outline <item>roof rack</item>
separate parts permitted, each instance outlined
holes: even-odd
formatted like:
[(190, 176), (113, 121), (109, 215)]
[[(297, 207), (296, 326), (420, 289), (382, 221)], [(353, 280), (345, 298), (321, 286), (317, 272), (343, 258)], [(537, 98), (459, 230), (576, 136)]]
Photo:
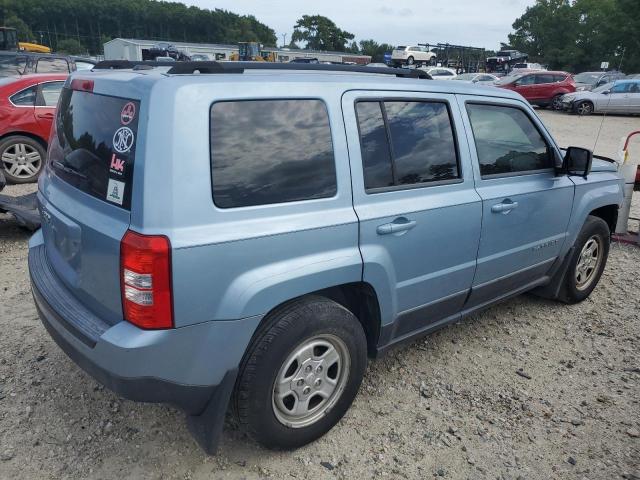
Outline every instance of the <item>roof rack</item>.
[(205, 61), (189, 61), (183, 62), (149, 61), (109, 60), (100, 62), (94, 66), (92, 70), (122, 69), (147, 70), (156, 67), (171, 67), (166, 73), (171, 74), (192, 74), (198, 72), (202, 74), (211, 74), (230, 73), (239, 74), (247, 70), (272, 70), (359, 73), (392, 75), (405, 78), (431, 79), (430, 75), (422, 70), (385, 67), (372, 67), (353, 65), (317, 64), (276, 63), (266, 62), (227, 62)]

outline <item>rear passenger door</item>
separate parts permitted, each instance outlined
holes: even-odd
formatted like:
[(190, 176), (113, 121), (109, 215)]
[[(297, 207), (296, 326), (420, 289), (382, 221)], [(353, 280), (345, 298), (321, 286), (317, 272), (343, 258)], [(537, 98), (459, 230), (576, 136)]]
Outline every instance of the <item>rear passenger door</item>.
[(481, 200), (474, 189), (468, 148), (465, 138), (457, 139), (455, 133), (464, 131), (459, 110), (453, 95), (398, 92), (352, 92), (345, 93), (342, 104), (347, 134), (352, 175), (354, 207), (360, 222), (360, 248), (364, 263), (363, 279), (375, 288), (380, 301), (383, 327), (379, 343), (385, 344), (454, 317), (460, 312), (469, 291), (475, 270), (481, 223)]
[(471, 308), (531, 286), (545, 277), (561, 250), (565, 240), (573, 203), (574, 185), (567, 175), (555, 176), (554, 165), (560, 158), (560, 153), (543, 126), (527, 106), (516, 100), (501, 100), (500, 104), (489, 98), (460, 96), (462, 106), (469, 115), (465, 118), (466, 130), (472, 138), (471, 147), (476, 175), (476, 188), (483, 200), (483, 217), (477, 269), (467, 307)]

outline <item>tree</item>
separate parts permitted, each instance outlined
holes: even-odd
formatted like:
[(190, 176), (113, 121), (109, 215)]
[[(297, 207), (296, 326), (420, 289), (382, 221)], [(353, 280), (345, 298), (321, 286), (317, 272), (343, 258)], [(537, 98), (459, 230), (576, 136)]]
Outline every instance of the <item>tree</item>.
[(27, 23), (20, 18), (15, 15), (11, 15), (6, 18), (4, 22), (4, 26), (15, 28), (17, 32), (17, 36), (19, 41), (24, 42), (33, 42), (35, 38), (32, 32)]
[(346, 31), (339, 29), (333, 21), (326, 17), (318, 15), (304, 15), (296, 23), (292, 37), (292, 42), (297, 42), (301, 41), (306, 42), (306, 49), (322, 50), (345, 51), (347, 42), (353, 39), (354, 35)]
[(383, 62), (385, 53), (392, 51), (394, 47), (391, 45), (385, 43), (379, 44), (373, 39), (369, 39), (360, 41), (360, 50), (363, 55), (367, 55), (372, 57), (372, 62)]
[(70, 38), (58, 41), (57, 46), (57, 51), (61, 53), (72, 55), (79, 55), (87, 52), (86, 50), (76, 39)]

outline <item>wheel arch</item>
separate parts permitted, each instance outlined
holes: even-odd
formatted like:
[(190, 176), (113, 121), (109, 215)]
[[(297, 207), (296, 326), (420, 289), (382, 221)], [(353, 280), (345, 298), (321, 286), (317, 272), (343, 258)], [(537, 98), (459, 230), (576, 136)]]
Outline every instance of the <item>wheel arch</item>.
[(43, 148), (46, 152), (48, 145), (47, 141), (39, 136), (34, 134), (30, 132), (18, 131), (10, 131), (12, 132), (7, 132), (1, 135), (0, 136), (0, 143), (10, 137), (17, 136), (22, 136), (30, 138), (38, 142)]

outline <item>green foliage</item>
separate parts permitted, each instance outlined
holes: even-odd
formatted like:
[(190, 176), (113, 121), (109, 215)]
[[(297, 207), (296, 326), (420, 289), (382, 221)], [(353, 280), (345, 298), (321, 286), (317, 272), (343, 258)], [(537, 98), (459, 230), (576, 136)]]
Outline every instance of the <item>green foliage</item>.
[(72, 38), (67, 38), (69, 39), (64, 39), (59, 41), (57, 47), (58, 52), (67, 54), (72, 55), (79, 55), (87, 52), (82, 45), (77, 40)]
[(21, 19), (15, 15), (9, 15), (5, 20), (3, 24), (0, 23), (0, 25), (8, 27), (12, 27), (16, 29), (17, 33), (18, 41), (23, 42), (32, 42), (36, 39), (28, 25)]
[(536, 0), (538, 1), (513, 23), (514, 33), (509, 35), (509, 42), (512, 47), (529, 54), (531, 61), (549, 64), (550, 68), (567, 70), (576, 72), (587, 70), (599, 69), (601, 62), (608, 61), (611, 68), (617, 68), (622, 61), (622, 71), (633, 72), (640, 71), (640, 0)]
[(292, 37), (292, 42), (297, 42), (301, 41), (306, 42), (305, 48), (317, 50), (345, 51), (347, 42), (353, 39), (354, 35), (338, 28), (335, 23), (326, 17), (318, 15), (304, 15), (296, 23)]
[(171, 41), (186, 41), (198, 43), (236, 43), (240, 41), (257, 41), (267, 46), (276, 46), (276, 36), (274, 31), (251, 16), (242, 16), (220, 9), (209, 10), (192, 7), (179, 3), (153, 0), (36, 0), (1, 0), (0, 5), (0, 24), (5, 23), (14, 16), (23, 21), (37, 37), (42, 33), (44, 42), (57, 51), (59, 42), (68, 39), (79, 39), (83, 51), (98, 54), (102, 53), (102, 46), (105, 38), (138, 38)]
[(384, 62), (384, 54), (393, 50), (393, 46), (385, 43), (379, 44), (373, 39), (369, 39), (360, 41), (360, 52), (364, 55), (368, 55), (372, 57), (371, 62)]

